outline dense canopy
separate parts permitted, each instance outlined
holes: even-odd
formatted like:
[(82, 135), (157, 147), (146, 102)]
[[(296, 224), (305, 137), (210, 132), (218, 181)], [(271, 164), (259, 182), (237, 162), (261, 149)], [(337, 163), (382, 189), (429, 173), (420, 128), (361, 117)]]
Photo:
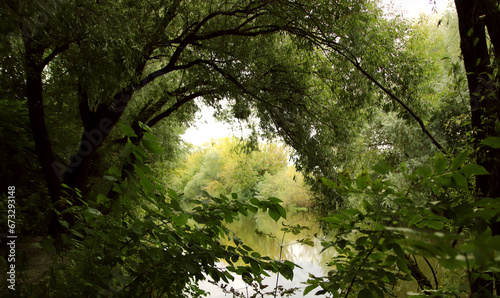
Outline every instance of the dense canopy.
[[(382, 9), (379, 0), (257, 0), (193, 1), (171, 0), (128, 1), (92, 0), (2, 1), (0, 11), (3, 20), (0, 37), (0, 159), (3, 215), (11, 234), (20, 233), (46, 255), (44, 275), (7, 282), (6, 290), (61, 297), (79, 295), (196, 297), (203, 294), (196, 282), (206, 279), (227, 282), (238, 274), (248, 283), (260, 282), (265, 272), (279, 272), (284, 278), (292, 278), (294, 263), (268, 259), (243, 243), (225, 224), (257, 212), (267, 212), (272, 219), (286, 218), (286, 209), (301, 207), (318, 211), (331, 238), (321, 240), (323, 246), (339, 253), (328, 265), (335, 266), (325, 277), (311, 277), (304, 290), (344, 297), (352, 294), (381, 296), (393, 294), (391, 288), (401, 280), (413, 279), (424, 294), (486, 296), (500, 293), (498, 266), (499, 241), (500, 97), (499, 87), (500, 5), (498, 0), (456, 1), (450, 11), (412, 21)], [(193, 124), (202, 105), (214, 107), (219, 120), (248, 126), (254, 132), (247, 139), (222, 139), (195, 149), (181, 140), (182, 133)], [(449, 276), (459, 271), (468, 287), (440, 286), (435, 274), (426, 277), (421, 268), (428, 258), (440, 259)], [(21, 271), (20, 257), (4, 261)], [(228, 270), (220, 269), (217, 262), (225, 260)], [(231, 239), (234, 245), (221, 244), (221, 238)]]

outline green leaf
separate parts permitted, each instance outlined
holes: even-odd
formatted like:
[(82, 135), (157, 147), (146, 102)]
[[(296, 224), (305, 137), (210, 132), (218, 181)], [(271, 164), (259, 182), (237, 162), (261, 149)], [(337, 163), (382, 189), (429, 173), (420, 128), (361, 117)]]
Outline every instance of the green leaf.
[(121, 124), (119, 125), (121, 130), (127, 138), (128, 137), (137, 137), (137, 136), (134, 130), (131, 126), (125, 124)]
[(400, 259), (397, 261), (397, 265), (400, 270), (409, 275), (411, 275), (411, 271), (408, 269), (406, 261), (404, 259)]
[(329, 188), (334, 188), (338, 185), (332, 181), (323, 177), (321, 179), (324, 185), (325, 185)]
[(280, 205), (275, 205), (279, 213), (282, 218), (286, 219), (286, 210)]
[(115, 177), (106, 175), (102, 177), (104, 178), (103, 179), (110, 181), (118, 181)]
[(419, 166), (415, 172), (415, 173), (423, 178), (428, 178), (432, 176), (432, 170), (425, 166)]
[(422, 221), (421, 215), (420, 214), (416, 214), (418, 215), (412, 216), (414, 217), (410, 219), (408, 223), (408, 227), (410, 227), (419, 222)]
[(150, 193), (153, 193), (155, 190), (155, 188), (152, 182), (147, 178), (141, 178), (140, 183), (143, 187), (144, 189)]
[(250, 203), (251, 203), (256, 206), (260, 206), (261, 205), (261, 201), (254, 197), (250, 199)]
[(364, 199), (362, 204), (364, 209), (368, 212), (374, 212), (375, 210), (371, 204), (366, 200), (365, 201)]
[(405, 258), (405, 256), (404, 252), (399, 244), (395, 243), (394, 243), (392, 248), (393, 250), (396, 254), (400, 260)]
[(142, 141), (142, 145), (150, 152), (155, 154), (159, 154), (164, 152), (164, 150), (157, 142), (149, 140), (150, 139), (143, 139)]
[(369, 177), (368, 176), (366, 173), (363, 174), (357, 177), (356, 182), (356, 186), (359, 188), (357, 189), (363, 190), (367, 188), (368, 186)]
[(182, 211), (182, 209), (177, 199), (171, 198), (171, 203), (170, 201), (172, 208), (176, 211)]
[(83, 235), (76, 230), (72, 229), (70, 229), (71, 233), (76, 236), (83, 239), (84, 237)]
[(362, 213), (362, 212), (357, 209), (353, 208), (349, 209), (342, 210), (342, 213), (346, 214), (351, 217), (355, 216)]
[(363, 245), (367, 242), (368, 238), (369, 237), (364, 236), (366, 237), (361, 237), (356, 240), (356, 245)]
[(307, 286), (304, 291), (303, 293), (304, 297), (306, 295), (313, 290), (318, 287), (318, 284), (313, 284), (308, 286)]
[(115, 167), (113, 166), (109, 168), (108, 173), (113, 176), (116, 177), (120, 177), (121, 175), (120, 171)]
[(434, 173), (438, 175), (442, 174), (445, 172), (447, 165), (447, 159), (444, 155), (440, 153), (441, 154), (436, 155), (433, 165)]
[(468, 185), (467, 178), (463, 175), (459, 173), (456, 172), (452, 174), (451, 179), (452, 185), (459, 188), (464, 190), (468, 190)]
[(288, 265), (285, 265), (280, 268), (280, 272), (283, 276), (285, 278), (289, 280), (292, 280), (293, 278), (293, 267)]
[(177, 192), (174, 190), (170, 188), (168, 188), (167, 191), (169, 197), (176, 200), (180, 199), (178, 197), (178, 196)]
[(283, 201), (275, 197), (269, 197), (268, 200), (273, 203), (280, 203)]
[(150, 129), (150, 127), (142, 122), (140, 121), (138, 122), (141, 129), (145, 131), (149, 131)]
[(268, 212), (271, 218), (277, 222), (279, 219), (280, 218), (280, 214), (275, 205), (271, 205), (273, 206), (270, 206)]
[(484, 139), (479, 143), (490, 147), (491, 147), (495, 149), (499, 149), (500, 147), (500, 137), (488, 137)]
[(388, 173), (388, 169), (387, 165), (384, 161), (380, 161), (370, 169), (372, 169), (374, 171), (379, 174), (384, 175)]
[(173, 216), (172, 219), (173, 223), (178, 226), (182, 226), (186, 225), (187, 222), (189, 218), (189, 215), (184, 213), (182, 213), (177, 216)]
[(358, 293), (358, 297), (363, 298), (368, 298), (373, 297), (373, 296), (372, 292), (368, 289), (364, 288), (366, 289), (363, 289)]
[(392, 273), (388, 271), (386, 271), (385, 274), (386, 277), (388, 278), (389, 282), (393, 285), (397, 284), (397, 280), (395, 275)]
[(42, 247), (45, 251), (53, 251), (55, 250), (54, 241), (52, 238), (47, 238), (43, 240), (40, 243)]
[(464, 174), (467, 177), (469, 177), (473, 175), (488, 175), (489, 173), (485, 168), (479, 165), (475, 164), (466, 164), (462, 169), (461, 167), (460, 172)]
[(255, 258), (260, 258), (261, 256), (261, 254), (257, 252), (252, 252), (250, 255)]
[(68, 229), (69, 229), (69, 224), (68, 222), (63, 220), (59, 220), (59, 223), (64, 227)]
[(248, 211), (253, 212), (251, 213), (256, 213), (258, 210), (258, 208), (254, 206), (250, 205), (247, 205), (246, 207)]
[(474, 32), (474, 28), (472, 27), (468, 30), (467, 35), (468, 37), (472, 36), (473, 32)]
[(105, 196), (102, 194), (98, 194), (97, 197), (97, 204), (102, 204), (110, 200)]
[(386, 258), (386, 260), (384, 262), (384, 266), (388, 266), (388, 267), (393, 265), (397, 260), (397, 258), (396, 257), (392, 255), (388, 255)]
[(431, 220), (427, 222), (427, 226), (435, 230), (441, 230), (445, 227), (445, 223), (441, 221), (439, 221)]
[(462, 166), (466, 159), (468, 155), (468, 151), (463, 151), (454, 158), (451, 164), (451, 169), (453, 170), (457, 170)]

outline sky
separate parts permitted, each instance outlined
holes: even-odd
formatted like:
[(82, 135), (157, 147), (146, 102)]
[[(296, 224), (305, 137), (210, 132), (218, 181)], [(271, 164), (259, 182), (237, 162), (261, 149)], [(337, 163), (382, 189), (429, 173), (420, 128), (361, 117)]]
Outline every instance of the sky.
[(433, 8), (437, 9), (438, 12), (444, 11), (448, 6), (451, 0), (382, 0), (382, 3), (388, 4), (392, 3), (395, 8), (399, 8), (402, 12), (404, 17), (410, 18), (414, 18), (418, 17), (421, 13), (430, 14), (433, 12)]
[[(232, 126), (225, 123), (219, 122), (213, 117), (214, 109), (209, 107), (202, 107), (200, 112), (197, 115), (199, 118), (193, 126), (187, 130), (185, 134), (182, 137), (185, 141), (197, 146), (201, 145), (211, 140), (233, 135), (239, 137), (245, 136), (249, 134), (248, 130), (242, 130), (237, 126), (232, 128)], [(450, 0), (382, 0), (382, 3), (386, 4), (392, 4), (395, 9), (402, 12), (403, 17), (410, 18), (417, 18), (421, 13), (430, 14), (433, 12), (433, 7), (436, 7), (439, 12), (446, 10), (449, 4)]]
[(188, 129), (182, 137), (184, 141), (188, 142), (196, 146), (201, 145), (213, 139), (217, 139), (229, 136), (245, 137), (251, 132), (247, 129), (241, 129), (239, 125), (235, 125), (233, 126), (229, 124), (217, 121), (213, 116), (215, 110), (211, 107), (204, 106), (200, 103), (201, 110), (197, 114), (198, 118), (194, 125)]

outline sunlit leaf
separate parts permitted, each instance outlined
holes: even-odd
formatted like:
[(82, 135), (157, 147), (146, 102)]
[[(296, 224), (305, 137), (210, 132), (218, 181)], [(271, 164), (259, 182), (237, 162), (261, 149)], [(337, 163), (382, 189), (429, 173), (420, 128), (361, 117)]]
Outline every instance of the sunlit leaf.
[(122, 131), (123, 132), (125, 136), (130, 137), (137, 137), (137, 136), (134, 130), (131, 126), (124, 124), (120, 124), (119, 126)]

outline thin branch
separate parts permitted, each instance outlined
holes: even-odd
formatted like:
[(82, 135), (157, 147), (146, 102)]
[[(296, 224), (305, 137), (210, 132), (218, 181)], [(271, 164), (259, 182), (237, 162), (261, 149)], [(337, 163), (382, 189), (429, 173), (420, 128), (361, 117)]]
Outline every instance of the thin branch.
[[(354, 272), (359, 272), (359, 271), (363, 265), (368, 259), (369, 257), (373, 252), (374, 251), (377, 244), (380, 240), (383, 235), (383, 232), (381, 232), (376, 242), (375, 241), (373, 245), (371, 248), (368, 252), (367, 254), (358, 267), (358, 269)], [(358, 274), (356, 274), (353, 278), (349, 286), (345, 296), (347, 298), (349, 293), (351, 291), (355, 281), (357, 278)]]
[(182, 106), (188, 102), (198, 97), (205, 95), (210, 94), (210, 92), (202, 92), (200, 91), (186, 96), (180, 100), (179, 100), (173, 105), (165, 111), (160, 114), (156, 116), (151, 120), (147, 122), (148, 127), (149, 126), (153, 126), (163, 119), (167, 117)]
[(283, 234), (282, 241), (280, 246), (280, 250), (279, 261), (280, 265), (277, 273), (275, 289), (274, 296), (275, 298), (277, 294), (279, 280), (279, 276), (280, 274), (279, 269), (281, 269), (281, 265), (282, 253), (284, 246), (285, 231)]
[(257, 26), (249, 28), (243, 30), (234, 29), (217, 31), (204, 35), (196, 35), (196, 41), (211, 39), (218, 37), (231, 35), (234, 36), (241, 36), (252, 37), (265, 34), (274, 33), (279, 31), (283, 29), (282, 27), (278, 26)]
[(437, 278), (435, 271), (433, 267), (430, 263), (427, 258), (423, 257), (423, 258), (426, 262), (431, 270), (436, 286), (436, 290), (439, 289), (439, 286)]
[(420, 126), (422, 131), (441, 152), (446, 155), (447, 153), (445, 149), (442, 146), (433, 136), (428, 130), (423, 122), (419, 116), (407, 105), (398, 97), (395, 94), (385, 87), (376, 79), (370, 74), (356, 61), (352, 59), (339, 49), (331, 46), (332, 49), (343, 57), (349, 62), (357, 69), (367, 78), (371, 81), (379, 88), (391, 98), (404, 108), (414, 119)]

